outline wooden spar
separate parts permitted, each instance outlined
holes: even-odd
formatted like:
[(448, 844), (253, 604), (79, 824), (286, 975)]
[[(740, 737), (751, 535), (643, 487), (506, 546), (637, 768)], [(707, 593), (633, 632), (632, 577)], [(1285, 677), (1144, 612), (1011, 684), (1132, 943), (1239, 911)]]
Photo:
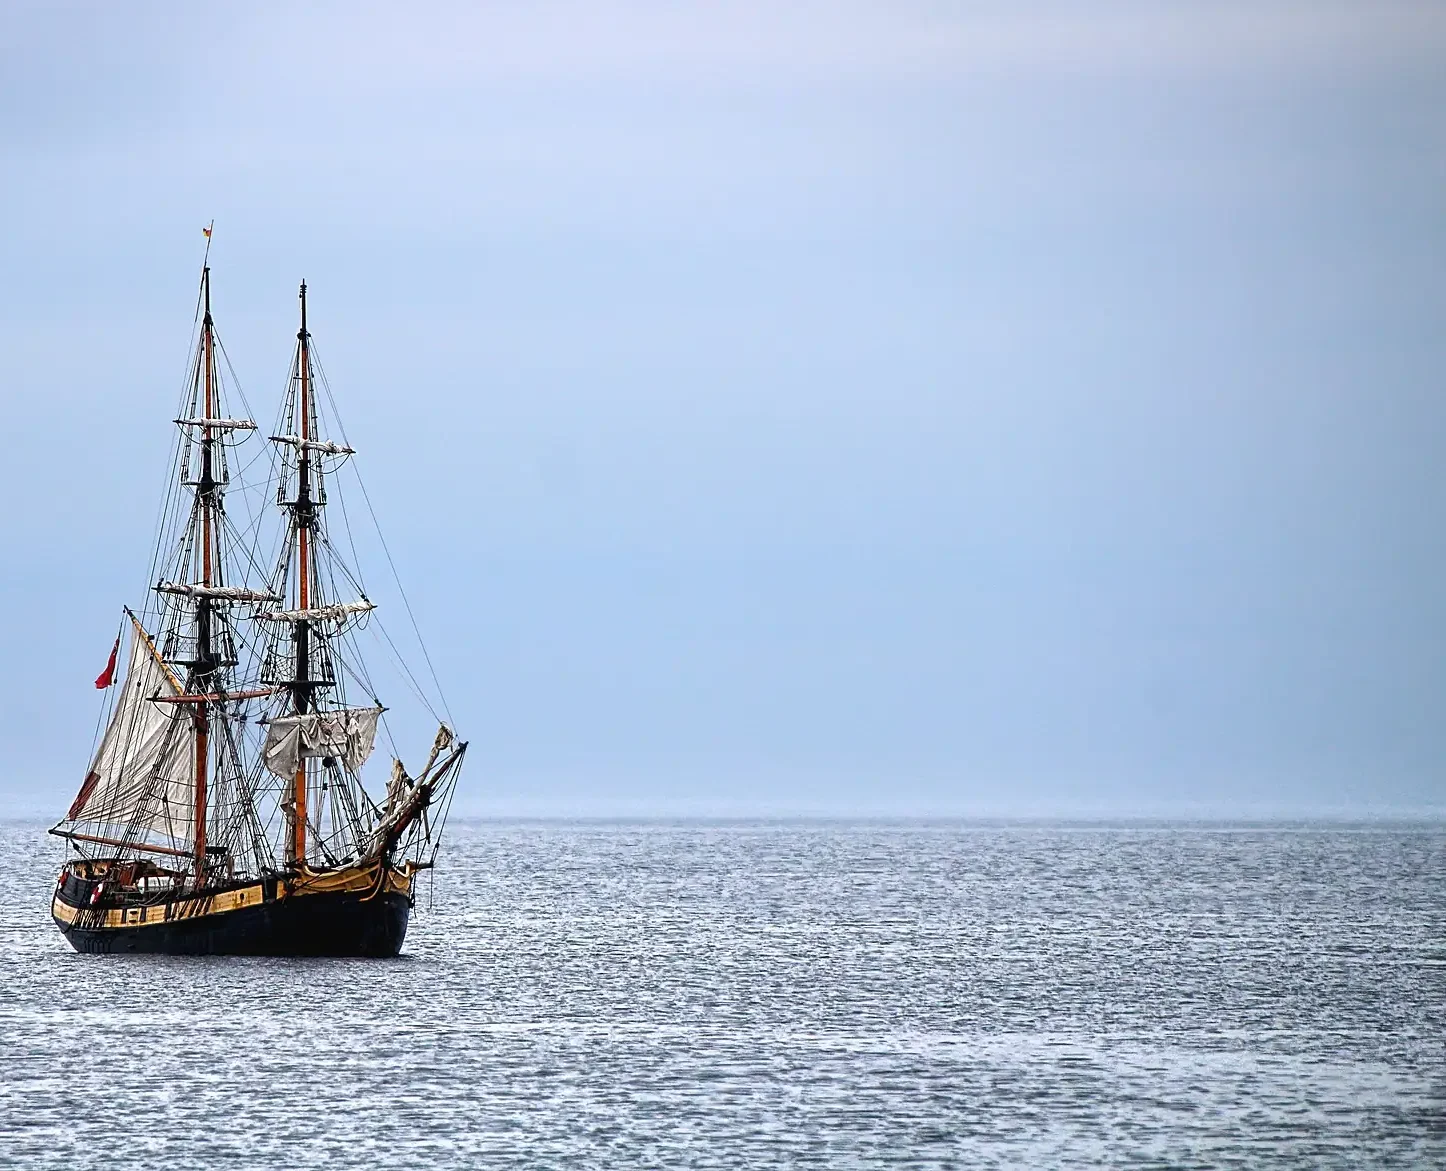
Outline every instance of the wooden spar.
[(467, 750), (467, 742), (461, 742), (439, 762), (435, 746), (432, 758), (420, 776), (413, 783), (413, 788), (406, 801), (401, 807), (373, 855), (377, 857), (387, 855), (411, 825), (431, 803), (432, 796), (449, 771), (460, 764)]
[(161, 846), (127, 841), (100, 836), (53, 829), (49, 831), (56, 836), (79, 841), (158, 853), (177, 857), (188, 858), (192, 856), (192, 850)]
[(196, 765), (194, 855), (195, 875), (198, 883), (204, 879), (206, 865), (207, 763), (209, 747), (209, 729), (205, 703), (198, 703), (193, 717), (196, 739)]
[(172, 704), (199, 703), (220, 703), (268, 696), (276, 693), (281, 688), (263, 688), (236, 692), (197, 694), (183, 694), (171, 696), (156, 696), (150, 702)]
[[(178, 696), (184, 695), (184, 686), (158, 651), (150, 637), (133, 612), (126, 608), (125, 612), (132, 621), (136, 634), (159, 666), (168, 682)], [(165, 697), (156, 697), (160, 701), (170, 701)]]
[[(309, 493), (309, 460), (305, 442), (310, 439), (309, 341), (306, 310), (306, 285), (303, 281), (300, 287), (301, 325), (298, 335), (299, 396), (300, 436), (303, 442), (299, 448), (298, 523), (298, 608), (303, 611), (310, 607), (309, 573)], [(307, 850), (307, 765), (304, 755), (299, 761), (293, 781), (291, 838), (290, 851), (292, 862), (304, 862)], [(308, 697), (306, 687), (309, 664), (307, 660), (309, 630), (304, 620), (296, 625), (296, 688), (293, 703), (298, 713), (304, 713)]]

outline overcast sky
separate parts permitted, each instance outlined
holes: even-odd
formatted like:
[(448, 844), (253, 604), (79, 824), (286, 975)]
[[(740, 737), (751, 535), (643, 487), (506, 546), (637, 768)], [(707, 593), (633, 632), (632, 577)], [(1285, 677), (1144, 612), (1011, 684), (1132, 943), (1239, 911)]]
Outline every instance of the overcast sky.
[[(8, 2), (0, 48), (0, 385), (5, 408), (0, 811), (60, 815), (83, 775), (119, 605), (140, 602), (190, 331), (203, 225), (212, 219), (217, 324), (250, 403), (271, 419), (293, 346), (296, 282), (308, 279), (316, 342), (459, 727), (474, 743), (461, 804), (472, 812), (1168, 813), (1446, 810), (1446, 8), (1438, 3), (926, 3), (129, 5)], [(408, 630), (369, 544), (368, 582), (398, 635)]]

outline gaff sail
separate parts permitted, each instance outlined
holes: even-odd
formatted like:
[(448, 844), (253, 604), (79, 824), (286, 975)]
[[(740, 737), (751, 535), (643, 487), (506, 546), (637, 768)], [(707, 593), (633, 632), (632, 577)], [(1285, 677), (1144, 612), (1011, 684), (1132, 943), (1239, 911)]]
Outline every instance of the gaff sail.
[(175, 844), (193, 838), (196, 737), (192, 716), (179, 705), (154, 701), (178, 694), (183, 690), (137, 625), (131, 637), (127, 669), (112, 716), (80, 790), (60, 829), (94, 828), (142, 847), (147, 839), (161, 838)]

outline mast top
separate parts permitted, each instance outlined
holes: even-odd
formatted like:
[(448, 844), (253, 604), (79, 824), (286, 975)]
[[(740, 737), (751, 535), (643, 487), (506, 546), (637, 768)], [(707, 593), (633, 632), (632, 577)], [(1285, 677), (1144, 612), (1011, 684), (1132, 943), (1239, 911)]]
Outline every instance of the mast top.
[(307, 326), (306, 292), (307, 288), (306, 283), (303, 279), (300, 285), (299, 297), (301, 305), (301, 327), (297, 335), (299, 340), (305, 341), (308, 337)]

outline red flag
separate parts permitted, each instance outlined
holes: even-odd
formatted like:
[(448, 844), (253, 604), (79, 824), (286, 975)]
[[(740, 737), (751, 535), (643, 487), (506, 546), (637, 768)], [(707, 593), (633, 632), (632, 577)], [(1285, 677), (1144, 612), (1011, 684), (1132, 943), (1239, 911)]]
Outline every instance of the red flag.
[(108, 660), (105, 670), (95, 681), (95, 688), (104, 689), (110, 686), (114, 676), (120, 639), (118, 635)]

